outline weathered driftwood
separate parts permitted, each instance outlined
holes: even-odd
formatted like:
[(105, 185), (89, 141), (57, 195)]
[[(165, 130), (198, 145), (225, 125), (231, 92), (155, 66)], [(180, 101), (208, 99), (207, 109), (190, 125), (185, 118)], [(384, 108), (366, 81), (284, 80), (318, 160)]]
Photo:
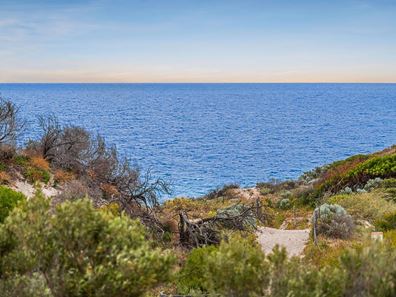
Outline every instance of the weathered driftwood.
[(186, 212), (179, 212), (179, 229), (180, 243), (185, 246), (190, 247), (197, 247), (210, 244), (218, 244), (221, 239), (220, 232), (225, 229), (234, 230), (256, 230), (256, 220), (264, 221), (265, 217), (262, 212), (261, 204), (258, 200), (251, 205), (237, 204), (227, 208), (218, 210), (215, 216), (207, 218), (193, 219), (189, 219)]

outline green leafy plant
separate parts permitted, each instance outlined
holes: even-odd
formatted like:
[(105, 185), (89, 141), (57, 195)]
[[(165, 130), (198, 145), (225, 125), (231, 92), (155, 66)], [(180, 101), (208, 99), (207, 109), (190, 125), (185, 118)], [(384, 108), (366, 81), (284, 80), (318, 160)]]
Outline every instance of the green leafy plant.
[(34, 167), (28, 167), (25, 172), (25, 176), (28, 180), (29, 182), (33, 183), (38, 181), (42, 182), (46, 184), (50, 181), (50, 173), (46, 170)]
[(0, 186), (0, 223), (3, 223), (6, 217), (7, 217), (14, 207), (16, 207), (19, 202), (25, 200), (25, 196), (24, 195), (9, 188), (5, 186)]
[(374, 223), (378, 220), (382, 219), (385, 214), (396, 210), (396, 204), (385, 199), (381, 198), (380, 193), (370, 192), (371, 193), (366, 193), (347, 195), (337, 195), (333, 196), (328, 199), (328, 203), (341, 205), (348, 213), (357, 219), (366, 220), (370, 222), (370, 223)]
[(385, 214), (383, 218), (379, 219), (375, 224), (378, 229), (386, 231), (387, 230), (391, 230), (396, 229), (396, 211), (392, 212)]
[(284, 198), (280, 200), (278, 204), (278, 207), (281, 209), (288, 209), (292, 206), (291, 205), (290, 199), (286, 198)]
[(191, 251), (183, 267), (179, 273), (178, 278), (178, 289), (180, 293), (187, 294), (193, 292), (203, 292), (207, 291), (207, 285), (205, 276), (207, 272), (208, 264), (207, 262), (210, 255), (218, 249), (213, 245), (194, 249)]
[(348, 173), (348, 178), (353, 180), (356, 184), (357, 182), (361, 183), (376, 177), (387, 178), (396, 176), (396, 154), (391, 155), (379, 156), (370, 159), (366, 161), (359, 165)]
[(260, 247), (251, 240), (235, 235), (230, 238), (229, 241), (222, 241), (218, 247), (206, 247), (193, 250), (187, 259), (186, 264), (181, 273), (180, 284), (182, 285), (184, 292), (194, 291), (199, 291), (222, 296), (263, 296), (265, 288), (269, 285), (269, 264), (265, 260), (265, 256)]
[(43, 297), (48, 290), (54, 296), (141, 296), (149, 289), (169, 279), (174, 259), (167, 251), (152, 247), (152, 242), (148, 240), (143, 226), (138, 222), (130, 219), (124, 215), (114, 216), (108, 212), (94, 210), (90, 201), (83, 199), (58, 205), (55, 209), (51, 209), (49, 200), (38, 195), (24, 203), (10, 214), (4, 225), (0, 229), (0, 280), (7, 282), (12, 279), (22, 276), (28, 277), (33, 273), (38, 273), (38, 277), (44, 280), (44, 288)]

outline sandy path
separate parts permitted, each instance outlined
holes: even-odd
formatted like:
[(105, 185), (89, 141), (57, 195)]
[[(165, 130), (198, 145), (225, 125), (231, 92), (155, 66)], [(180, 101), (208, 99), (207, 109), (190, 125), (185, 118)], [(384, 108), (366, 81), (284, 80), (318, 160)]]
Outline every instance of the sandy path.
[(306, 244), (309, 239), (309, 229), (301, 230), (282, 230), (273, 228), (265, 227), (260, 227), (257, 233), (258, 240), (261, 245), (263, 250), (266, 254), (271, 252), (275, 245), (284, 246), (290, 256), (296, 256), (301, 255)]

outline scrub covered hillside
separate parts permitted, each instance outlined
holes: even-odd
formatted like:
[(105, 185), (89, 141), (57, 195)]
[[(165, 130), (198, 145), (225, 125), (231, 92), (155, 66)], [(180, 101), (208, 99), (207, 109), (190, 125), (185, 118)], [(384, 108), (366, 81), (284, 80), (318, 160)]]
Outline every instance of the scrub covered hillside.
[[(255, 188), (245, 189), (233, 183), (212, 191), (203, 197), (189, 198), (178, 197), (159, 204), (159, 197), (171, 191), (166, 181), (159, 179), (118, 157), (116, 148), (108, 145), (100, 135), (94, 135), (79, 126), (61, 125), (54, 116), (38, 116), (42, 136), (31, 140), (23, 147), (16, 147), (18, 134), (23, 127), (23, 120), (18, 117), (18, 110), (12, 102), (4, 100), (0, 103), (0, 289), (3, 296), (158, 296), (160, 292), (198, 296), (396, 296), (396, 146), (368, 155), (359, 155), (314, 169), (294, 181), (258, 182)], [(270, 252), (265, 249), (274, 239), (259, 230), (306, 230), (310, 234), (303, 249), (295, 253), (298, 257), (289, 257), (283, 247), (276, 247)], [(372, 240), (371, 235), (373, 231), (383, 232), (384, 240)]]

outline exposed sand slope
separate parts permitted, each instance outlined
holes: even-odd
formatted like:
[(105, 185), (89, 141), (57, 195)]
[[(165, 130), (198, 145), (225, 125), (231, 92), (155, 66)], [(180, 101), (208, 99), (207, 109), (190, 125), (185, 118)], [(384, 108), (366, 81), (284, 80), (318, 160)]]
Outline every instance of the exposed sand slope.
[[(19, 180), (17, 182), (16, 180), (14, 184), (11, 188), (23, 194), (28, 198), (29, 198), (33, 197), (35, 193), (35, 189), (32, 184), (29, 183), (25, 181)], [(58, 190), (52, 187), (43, 187), (42, 190), (43, 194), (47, 197), (51, 197), (56, 196), (59, 192)]]
[(289, 256), (296, 256), (301, 255), (307, 242), (309, 239), (309, 229), (301, 230), (282, 230), (273, 228), (265, 227), (260, 227), (257, 233), (258, 240), (261, 245), (263, 250), (266, 254), (271, 252), (273, 248), (277, 245), (285, 247), (287, 251)]

